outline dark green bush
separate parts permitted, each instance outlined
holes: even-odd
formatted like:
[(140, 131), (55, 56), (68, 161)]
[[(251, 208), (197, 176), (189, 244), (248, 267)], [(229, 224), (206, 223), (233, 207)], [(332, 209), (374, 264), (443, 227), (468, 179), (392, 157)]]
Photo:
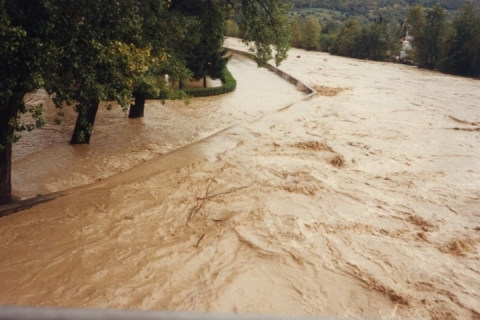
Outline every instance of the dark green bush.
[(233, 92), (236, 88), (236, 81), (226, 67), (223, 70), (223, 74), (221, 80), (223, 84), (222, 86), (216, 87), (198, 88), (184, 89), (184, 92), (191, 97), (201, 97), (219, 95), (228, 93)]

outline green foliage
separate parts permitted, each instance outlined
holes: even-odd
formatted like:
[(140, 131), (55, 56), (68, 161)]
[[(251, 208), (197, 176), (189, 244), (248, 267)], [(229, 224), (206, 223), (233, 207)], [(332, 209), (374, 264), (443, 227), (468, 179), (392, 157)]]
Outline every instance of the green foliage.
[(406, 27), (410, 34), (416, 37), (421, 37), (424, 30), (425, 24), (425, 15), (424, 8), (420, 6), (417, 4), (412, 7), (409, 11), (408, 15), (405, 22), (406, 23)]
[[(35, 18), (30, 19), (34, 12), (41, 21), (44, 14), (44, 8), (38, 1), (14, 0), (0, 0), (0, 68), (1, 72), (0, 83), (0, 205), (12, 201), (11, 188), (11, 166), (12, 144), (21, 137), (15, 131), (31, 130), (36, 127), (43, 125), (44, 121), (40, 106), (26, 106), (23, 100), (26, 93), (42, 86), (42, 64), (53, 59), (49, 54), (49, 48), (43, 45), (41, 35), (49, 27), (38, 23)], [(32, 117), (31, 122), (23, 122), (27, 117), (21, 116), (29, 112)]]
[(292, 47), (301, 48), (302, 46), (302, 22), (301, 18), (295, 18), (297, 19), (292, 19), (291, 24), (292, 31), (290, 40), (289, 42)]
[(424, 38), (422, 42), (413, 42), (420, 47), (425, 47), (422, 51), (424, 55), (421, 58), (422, 64), (429, 69), (435, 69), (441, 56), (441, 46), (444, 40), (446, 23), (446, 15), (444, 9), (437, 5), (431, 9), (426, 11), (425, 26), (424, 33), (423, 31)]
[(388, 26), (381, 18), (367, 25), (362, 25), (354, 18), (353, 18), (346, 21), (337, 33), (330, 46), (330, 53), (349, 57), (382, 61), (387, 59), (388, 53), (391, 49), (389, 45), (393, 45), (395, 36), (390, 34)]
[(412, 56), (418, 66), (431, 69), (438, 69), (444, 72), (468, 76), (480, 76), (480, 20), (479, 7), (467, 1), (460, 11), (455, 17), (451, 26), (447, 26), (445, 9), (437, 5), (430, 9), (425, 10), (418, 6), (413, 6), (407, 18), (407, 26), (414, 36)]
[(305, 18), (298, 17), (292, 21), (292, 35), (290, 40), (290, 44), (294, 47), (302, 48), (308, 50), (316, 50), (320, 48), (319, 42), (321, 33), (321, 28), (320, 24), (318, 20), (315, 16), (308, 16)]
[[(380, 15), (384, 16), (389, 20), (400, 18), (403, 19), (406, 15), (410, 6), (414, 4), (417, 4), (422, 7), (430, 7), (437, 4), (448, 10), (457, 10), (461, 8), (465, 1), (463, 0), (437, 0), (435, 1), (429, 0), (347, 0), (289, 0), (288, 2), (292, 4), (294, 10), (311, 10), (318, 8), (333, 10), (353, 16), (364, 16), (370, 19)], [(478, 3), (480, 2), (478, 0), (474, 0), (471, 2)]]
[[(44, 121), (40, 106), (26, 106), (23, 101), (23, 97), (26, 93), (42, 86), (42, 62), (51, 60), (48, 55), (48, 48), (44, 48), (39, 35), (44, 29), (35, 21), (27, 21), (26, 16), (31, 12), (37, 12), (38, 16), (43, 16), (43, 7), (34, 1), (23, 4), (16, 1), (0, 0), (0, 7), (0, 61), (0, 69), (2, 73), (0, 80), (0, 145), (5, 146), (10, 141), (17, 141), (19, 136), (13, 136), (13, 131), (31, 130), (35, 127), (43, 125)], [(33, 122), (28, 124), (18, 122), (22, 115), (27, 113), (31, 114)], [(32, 52), (37, 53), (32, 56)]]
[(330, 53), (343, 56), (351, 57), (355, 57), (355, 47), (356, 39), (360, 37), (362, 30), (362, 28), (358, 20), (354, 18), (351, 18), (344, 23), (337, 34), (334, 40), (331, 48)]
[[(2, 73), (0, 84), (0, 204), (11, 201), (11, 184), (10, 177), (12, 142), (16, 140), (15, 130), (28, 130), (43, 124), (40, 109), (25, 106), (22, 99), (26, 93), (39, 88), (55, 94), (54, 103), (59, 109), (66, 105), (74, 105), (79, 114), (71, 143), (88, 142), (91, 134), (99, 101), (115, 100), (125, 107), (130, 104), (133, 94), (141, 92), (158, 95), (162, 99), (180, 97), (183, 93), (171, 91), (166, 84), (156, 79), (155, 75), (168, 73), (172, 82), (199, 75), (199, 71), (207, 71), (214, 78), (226, 62), (221, 47), (226, 28), (224, 23), (227, 18), (235, 18), (245, 42), (249, 43), (259, 65), (263, 65), (273, 57), (278, 65), (287, 55), (290, 26), (286, 14), (290, 7), (282, 0), (140, 0), (79, 0), (66, 2), (62, 0), (0, 0), (0, 69)], [(33, 122), (19, 123), (20, 115), (29, 111), (34, 117)], [(231, 90), (232, 84), (225, 89)]]
[(238, 24), (233, 20), (228, 20), (226, 23), (226, 34), (227, 36), (236, 37), (240, 37), (240, 30)]
[(424, 45), (425, 39), (425, 27), (426, 21), (424, 8), (418, 5), (414, 5), (410, 10), (406, 19), (405, 23), (405, 27), (409, 35), (414, 37), (415, 46), (414, 49), (409, 52), (410, 59), (414, 59), (421, 66), (425, 65), (426, 51), (426, 46)]
[[(440, 47), (442, 46), (447, 28), (447, 23), (453, 15), (451, 10), (458, 10), (463, 4), (465, 0), (440, 0), (436, 1), (430, 0), (381, 0), (377, 1), (371, 0), (290, 0), (293, 6), (292, 10), (289, 14), (293, 19), (302, 18), (313, 15), (318, 18), (322, 26), (322, 32), (319, 43), (321, 51), (339, 52), (338, 45), (347, 44), (352, 49), (351, 42), (345, 41), (336, 44), (332, 39), (332, 34), (338, 34), (340, 25), (353, 18), (357, 20), (362, 26), (368, 26), (375, 21), (388, 24), (386, 30), (382, 31), (381, 39), (386, 45), (385, 59), (398, 54), (401, 49), (399, 38), (404, 37), (407, 30), (418, 39), (417, 44), (422, 44), (425, 48), (419, 48), (415, 46), (413, 51), (409, 53), (409, 60), (413, 59), (420, 67), (434, 68), (442, 57)], [(366, 54), (365, 49), (361, 47), (353, 50), (361, 50), (356, 55), (343, 53), (342, 55), (351, 56), (376, 56), (376, 59), (384, 59), (380, 56), (372, 53)], [(367, 29), (362, 29), (362, 37), (374, 40), (375, 30)], [(416, 10), (417, 15), (406, 21), (406, 17)], [(293, 41), (291, 46), (302, 47), (300, 43)], [(480, 0), (469, 0), (473, 4), (480, 4)], [(435, 26), (426, 28), (425, 23)], [(380, 42), (373, 41), (379, 45), (384, 45)]]
[(57, 60), (45, 66), (48, 71), (43, 75), (46, 90), (51, 93), (55, 93), (54, 103), (60, 108), (65, 104), (70, 105), (75, 104), (75, 110), (79, 112), (71, 143), (88, 143), (99, 102), (107, 100), (114, 100), (124, 107), (129, 106), (137, 77), (147, 72), (151, 63), (151, 51), (150, 47), (137, 46), (141, 41), (142, 18), (139, 13), (139, 6), (132, 0), (118, 0), (114, 1), (106, 0), (80, 0), (67, 4), (61, 0), (48, 0), (48, 23), (56, 26), (45, 35), (45, 45), (52, 49)]
[[(378, 60), (389, 60), (401, 50), (400, 39), (407, 34), (414, 38), (411, 42), (414, 48), (408, 51), (409, 62), (423, 68), (436, 69), (449, 73), (476, 77), (480, 76), (480, 0), (465, 2), (461, 9), (453, 18), (453, 22), (449, 24), (449, 14), (445, 9), (458, 9), (464, 1), (440, 1), (430, 9), (424, 7), (433, 5), (432, 1), (416, 1), (417, 4), (409, 8), (413, 1), (368, 1), (346, 0), (340, 1), (318, 0), (296, 0), (290, 2), (294, 4), (294, 9), (291, 13), (292, 27), (291, 45), (296, 47), (305, 48), (304, 38), (308, 33), (302, 30), (306, 17), (317, 17), (323, 25), (322, 32), (318, 40), (319, 49), (333, 54), (356, 58)], [(404, 12), (403, 16), (393, 16), (382, 9), (393, 7), (398, 12)]]
[(56, 61), (48, 67), (56, 72), (50, 72), (45, 75), (47, 91), (56, 93), (55, 103), (60, 107), (62, 103), (72, 104), (75, 100), (80, 106), (85, 105), (89, 106), (93, 101), (114, 100), (125, 106), (128, 106), (136, 77), (146, 72), (150, 63), (150, 48), (138, 48), (132, 43), (137, 41), (140, 33), (140, 18), (135, 7), (131, 7), (131, 0), (110, 1), (82, 0), (67, 4), (60, 0), (51, 0), (50, 15), (51, 22), (59, 26), (49, 33), (48, 45), (55, 49)]
[(335, 35), (333, 34), (322, 34), (320, 35), (319, 44), (319, 50), (325, 52), (329, 52), (334, 43), (335, 39)]
[(192, 97), (201, 97), (219, 95), (228, 93), (233, 92), (236, 88), (236, 81), (226, 67), (224, 67), (221, 78), (223, 85), (218, 87), (196, 88), (189, 89), (185, 89), (184, 92), (188, 95)]
[(143, 0), (138, 12), (142, 18), (140, 30), (140, 34), (136, 43), (137, 47), (150, 48), (150, 58), (148, 70), (144, 73), (135, 78), (133, 92), (135, 97), (139, 96), (160, 97), (162, 100), (184, 98), (171, 88), (163, 79), (162, 74), (168, 74), (170, 79), (174, 81), (185, 78), (189, 78), (193, 75), (187, 68), (184, 61), (179, 58), (179, 53), (180, 47), (187, 48), (186, 44), (191, 43), (192, 36), (191, 35), (198, 27), (198, 21), (170, 12), (168, 5), (164, 0)]
[(222, 69), (226, 64), (228, 59), (224, 57), (222, 46), (224, 38), (226, 23), (226, 13), (217, 1), (209, 0), (201, 1), (193, 0), (171, 1), (170, 12), (174, 11), (198, 21), (198, 27), (191, 31), (197, 42), (188, 50), (184, 50), (181, 54), (188, 68), (192, 73), (193, 79), (197, 80), (209, 76), (213, 78), (219, 78)]
[(23, 117), (18, 117), (16, 120), (11, 122), (10, 125), (14, 125), (17, 132), (26, 131), (32, 131), (36, 128), (43, 127), (46, 123), (43, 106), (42, 104), (38, 105), (31, 105), (21, 104), (21, 110), (19, 114), (29, 114), (31, 119)]
[(466, 76), (476, 77), (480, 77), (480, 6), (476, 6), (467, 1), (454, 19), (452, 28), (446, 40), (443, 45), (443, 58), (439, 64), (439, 69), (444, 72)]
[(236, 1), (225, 1), (231, 9), (236, 13), (240, 29), (242, 39), (249, 47), (249, 51), (254, 55), (257, 62), (260, 66), (264, 66), (269, 60), (273, 58), (277, 66), (287, 57), (291, 32), (290, 23), (287, 14), (290, 9), (290, 5), (282, 0), (264, 0), (248, 1), (238, 0)]
[(400, 52), (401, 48), (401, 44), (399, 40), (405, 35), (404, 29), (402, 24), (394, 21), (389, 21), (391, 22), (387, 22), (387, 23), (385, 31), (385, 39), (387, 47), (387, 50), (391, 56), (397, 55)]
[(351, 50), (352, 57), (356, 58), (365, 59), (376, 60), (380, 61), (385, 60), (386, 56), (387, 49), (387, 45), (385, 37), (386, 25), (381, 23), (372, 23), (367, 26), (363, 26), (361, 32), (355, 39), (352, 52)]

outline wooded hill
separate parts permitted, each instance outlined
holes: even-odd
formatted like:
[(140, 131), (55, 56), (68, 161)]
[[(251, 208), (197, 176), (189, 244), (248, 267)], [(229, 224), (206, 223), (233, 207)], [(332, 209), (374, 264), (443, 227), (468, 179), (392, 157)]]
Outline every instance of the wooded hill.
[[(329, 9), (349, 13), (353, 15), (367, 15), (373, 12), (379, 12), (386, 9), (392, 9), (404, 11), (408, 11), (408, 8), (416, 4), (428, 8), (438, 4), (448, 10), (458, 10), (465, 2), (465, 0), (288, 0), (288, 2), (292, 3), (294, 9), (321, 8)], [(480, 0), (471, 0), (472, 3), (480, 3)]]
[[(411, 63), (420, 67), (458, 75), (480, 78), (480, 2), (476, 1), (465, 1), (459, 9), (449, 11), (438, 4), (426, 9), (418, 3), (412, 6), (386, 10), (381, 8), (377, 14), (372, 10), (366, 15), (346, 13), (324, 8), (315, 8), (293, 9), (290, 13), (290, 18), (292, 22), (292, 36), (290, 40), (291, 46), (310, 50), (321, 50), (332, 54), (361, 59)], [(411, 37), (408, 42), (400, 41), (407, 33)], [(310, 4), (329, 1), (311, 1)], [(338, 5), (344, 4), (349, 1), (339, 1)], [(366, 5), (373, 2), (361, 1)], [(353, 0), (349, 3), (353, 3), (357, 0)], [(451, 0), (449, 4), (455, 3)]]
[(468, 1), (474, 4), (480, 4), (480, 0), (385, 0), (287, 0), (292, 6), (291, 16), (295, 16), (300, 15), (305, 17), (309, 15), (315, 15), (323, 20), (344, 21), (352, 16), (364, 24), (382, 17), (382, 19), (393, 22), (394, 21), (401, 23), (412, 6), (417, 4), (425, 8), (430, 8), (437, 4), (444, 8), (448, 17), (452, 13), (460, 9), (465, 2)]

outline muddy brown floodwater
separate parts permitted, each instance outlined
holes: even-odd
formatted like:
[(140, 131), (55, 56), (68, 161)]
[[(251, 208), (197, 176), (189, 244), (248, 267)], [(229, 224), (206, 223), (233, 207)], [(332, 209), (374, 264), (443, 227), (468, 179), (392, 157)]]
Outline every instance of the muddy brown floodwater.
[(53, 122), (57, 112), (44, 92), (38, 92), (27, 99), (32, 103), (43, 102), (48, 108), (47, 117), (50, 121), (45, 128), (29, 133), (24, 133), (20, 143), (15, 145), (14, 154), (13, 175), (14, 195), (20, 198), (27, 198), (40, 194), (44, 194), (91, 183), (115, 174), (158, 156), (205, 138), (238, 123), (248, 122), (264, 114), (277, 110), (284, 104), (295, 102), (303, 97), (303, 93), (271, 72), (264, 69), (259, 69), (253, 61), (238, 55), (234, 55), (228, 66), (238, 83), (236, 92), (222, 96), (190, 99), (188, 106), (182, 101), (167, 101), (164, 106), (160, 101), (151, 100), (146, 103), (145, 118), (132, 120), (127, 118), (119, 106), (110, 111), (105, 108), (100, 108), (90, 145), (73, 147), (68, 144), (76, 119), (76, 114), (69, 107), (64, 110), (63, 124), (59, 126)]
[[(192, 104), (148, 102), (145, 119), (127, 120), (120, 111), (100, 112), (90, 146), (70, 146), (66, 143), (71, 131), (73, 113), (60, 128), (53, 125), (31, 133), (15, 147), (14, 178), (16, 194), (21, 197), (67, 189), (65, 196), (0, 220), (0, 304), (304, 315), (398, 319), (480, 319), (480, 81), (420, 70), (410, 66), (355, 60), (293, 49), (280, 68), (316, 89), (320, 95), (282, 110), (283, 106), (301, 99), (303, 94), (267, 70), (259, 69), (249, 60), (236, 56), (228, 65), (238, 82), (238, 91), (223, 97), (192, 100)], [(226, 39), (227, 47), (246, 50), (237, 39)]]

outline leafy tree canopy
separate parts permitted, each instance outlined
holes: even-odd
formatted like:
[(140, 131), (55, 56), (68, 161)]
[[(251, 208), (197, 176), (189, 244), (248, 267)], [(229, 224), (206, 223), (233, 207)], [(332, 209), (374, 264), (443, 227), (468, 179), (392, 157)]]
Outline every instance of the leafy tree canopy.
[[(196, 73), (196, 67), (208, 61), (216, 71), (222, 64), (221, 37), (225, 29), (222, 20), (235, 14), (238, 19), (244, 40), (249, 44), (260, 65), (273, 58), (277, 64), (286, 58), (290, 28), (286, 13), (289, 9), (283, 0), (97, 0), (79, 0), (67, 3), (61, 0), (0, 0), (0, 65), (2, 72), (0, 83), (0, 204), (11, 202), (11, 152), (16, 130), (29, 129), (41, 124), (41, 108), (27, 108), (23, 102), (24, 95), (31, 90), (42, 88), (55, 95), (54, 101), (56, 106), (73, 105), (78, 112), (78, 117), (71, 143), (88, 143), (99, 102), (103, 100), (115, 100), (128, 107), (134, 94), (154, 91), (162, 98), (173, 97), (163, 83), (154, 78), (156, 73), (163, 72), (179, 79)], [(32, 124), (20, 125), (18, 119), (21, 114), (29, 111), (34, 117)], [(187, 54), (197, 48), (197, 55), (216, 54), (197, 63)], [(187, 12), (200, 7), (208, 18)], [(211, 32), (199, 37), (199, 32), (202, 28)], [(182, 6), (182, 11), (173, 9)]]

